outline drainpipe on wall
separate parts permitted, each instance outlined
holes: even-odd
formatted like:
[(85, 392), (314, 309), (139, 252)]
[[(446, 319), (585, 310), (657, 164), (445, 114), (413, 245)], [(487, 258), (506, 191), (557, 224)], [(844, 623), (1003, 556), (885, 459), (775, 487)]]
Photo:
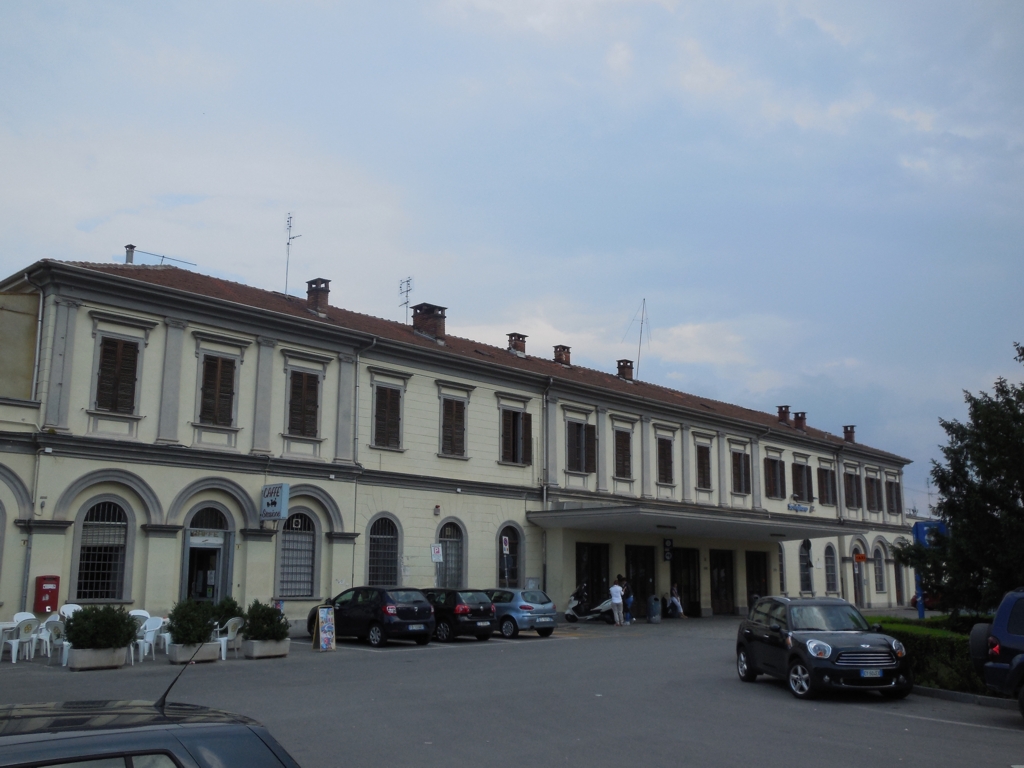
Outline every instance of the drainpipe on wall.
[[(353, 463), (358, 464), (359, 432), (359, 420), (360, 356), (374, 347), (377, 342), (377, 337), (373, 337), (369, 344), (355, 350), (354, 375), (353, 417), (352, 422), (353, 436), (352, 455)], [(358, 531), (358, 475), (354, 475), (353, 480), (353, 532)], [(350, 587), (355, 586), (355, 564), (356, 540), (352, 539), (352, 566)]]
[(547, 493), (547, 489), (549, 481), (548, 472), (548, 437), (547, 433), (548, 423), (548, 395), (553, 383), (553, 377), (549, 376), (547, 385), (542, 396), (542, 426), (541, 433), (542, 437), (544, 470), (543, 471), (542, 492), (542, 510), (548, 511)]

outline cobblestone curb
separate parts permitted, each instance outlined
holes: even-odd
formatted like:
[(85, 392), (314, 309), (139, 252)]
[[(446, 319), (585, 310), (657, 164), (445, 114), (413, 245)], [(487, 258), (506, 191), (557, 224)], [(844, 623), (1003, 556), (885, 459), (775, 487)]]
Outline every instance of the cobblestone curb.
[(946, 690), (926, 687), (914, 684), (913, 694), (928, 697), (964, 703), (969, 703), (1001, 709), (1014, 710), (1018, 709), (1018, 703), (1013, 700)]

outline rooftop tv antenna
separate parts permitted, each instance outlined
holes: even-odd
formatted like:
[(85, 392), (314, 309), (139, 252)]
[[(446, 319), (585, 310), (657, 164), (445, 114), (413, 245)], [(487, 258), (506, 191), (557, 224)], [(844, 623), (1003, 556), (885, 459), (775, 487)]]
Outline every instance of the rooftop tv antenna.
[(290, 249), (291, 241), (302, 236), (303, 235), (292, 235), (292, 214), (289, 212), (287, 219), (287, 227), (286, 256), (286, 265), (285, 288), (284, 293), (288, 296), (288, 280), (290, 264)]
[(623, 337), (624, 342), (632, 326), (636, 321), (638, 314), (640, 317), (640, 331), (638, 343), (638, 349), (634, 377), (639, 378), (640, 361), (644, 331), (644, 325), (646, 321), (647, 326), (648, 344), (650, 347), (650, 322), (646, 315), (646, 299), (644, 298), (640, 307), (632, 320)]
[(411, 276), (400, 281), (399, 295), (404, 297), (404, 301), (400, 303), (399, 307), (405, 307), (406, 313), (405, 320), (407, 324), (409, 320), (409, 295), (412, 289), (412, 278)]

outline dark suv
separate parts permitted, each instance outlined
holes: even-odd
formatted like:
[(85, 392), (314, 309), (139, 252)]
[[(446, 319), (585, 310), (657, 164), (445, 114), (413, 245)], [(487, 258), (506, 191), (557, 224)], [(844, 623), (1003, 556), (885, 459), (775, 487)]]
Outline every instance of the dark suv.
[[(352, 636), (367, 640), (371, 646), (378, 647), (385, 645), (389, 639), (415, 640), (416, 644), (427, 645), (435, 629), (434, 609), (419, 589), (405, 588), (358, 587), (342, 592), (329, 603), (335, 609), (335, 636)], [(307, 619), (307, 632), (314, 635), (317, 608), (312, 608)]]
[(434, 608), (436, 613), (436, 624), (435, 635), (440, 642), (447, 642), (461, 635), (472, 635), (481, 641), (489, 640), (492, 633), (497, 627), (495, 607), (488, 595), (480, 590), (459, 590), (440, 588), (423, 589)]
[(897, 640), (880, 632), (881, 626), (871, 626), (852, 604), (837, 598), (808, 598), (768, 597), (757, 601), (739, 628), (737, 643), (737, 672), (743, 682), (753, 682), (759, 674), (768, 674), (786, 681), (792, 694), (799, 699), (811, 698), (826, 690), (875, 690), (889, 698), (903, 698), (913, 689), (913, 680), (904, 646)]
[(971, 655), (976, 669), (982, 676), (987, 688), (995, 692), (1018, 698), (1021, 712), (1024, 716), (1024, 586), (1005, 595), (991, 624), (976, 624), (972, 629), (970, 636)]

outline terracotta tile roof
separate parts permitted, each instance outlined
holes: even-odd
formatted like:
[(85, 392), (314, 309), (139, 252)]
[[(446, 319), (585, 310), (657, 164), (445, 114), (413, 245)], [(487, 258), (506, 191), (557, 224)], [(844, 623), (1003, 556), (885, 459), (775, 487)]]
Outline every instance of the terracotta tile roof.
[[(307, 309), (305, 299), (265, 290), (167, 265), (114, 264), (83, 262), (55, 262), (84, 269), (295, 317), (306, 321), (327, 323), (346, 329), (429, 350), (525, 371), (554, 379), (612, 391), (727, 418), (740, 420), (781, 433), (791, 432), (795, 438), (801, 434), (793, 427), (779, 422), (776, 414), (762, 412), (686, 393), (643, 381), (627, 382), (615, 375), (576, 365), (568, 367), (550, 360), (531, 356), (519, 357), (506, 349), (446, 334), (444, 346), (413, 331), (413, 326), (331, 306), (321, 310), (327, 318), (316, 317)], [(839, 436), (807, 426), (804, 435), (831, 443), (837, 447), (852, 446)], [(907, 459), (857, 443), (857, 448), (883, 455), (900, 463), (910, 463)]]

